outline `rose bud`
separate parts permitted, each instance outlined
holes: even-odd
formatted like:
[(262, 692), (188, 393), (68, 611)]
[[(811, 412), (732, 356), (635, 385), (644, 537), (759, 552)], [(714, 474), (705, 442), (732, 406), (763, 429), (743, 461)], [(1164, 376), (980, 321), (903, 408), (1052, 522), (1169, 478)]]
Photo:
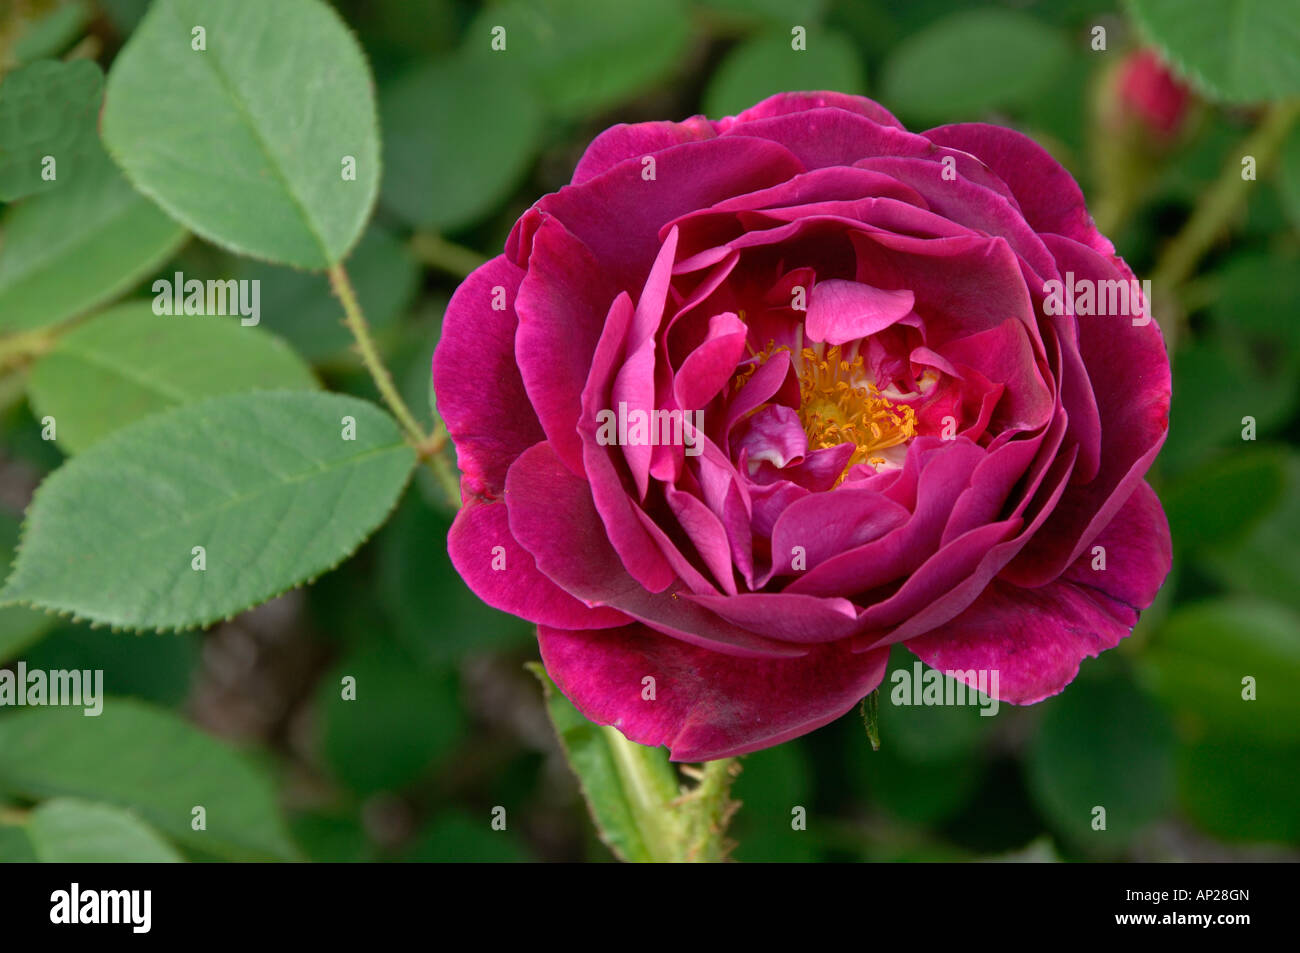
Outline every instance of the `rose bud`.
[(1187, 86), (1172, 73), (1154, 50), (1142, 49), (1128, 55), (1118, 68), (1115, 88), (1122, 115), (1139, 123), (1154, 139), (1165, 140), (1174, 138), (1181, 129), (1189, 110), (1190, 92)]

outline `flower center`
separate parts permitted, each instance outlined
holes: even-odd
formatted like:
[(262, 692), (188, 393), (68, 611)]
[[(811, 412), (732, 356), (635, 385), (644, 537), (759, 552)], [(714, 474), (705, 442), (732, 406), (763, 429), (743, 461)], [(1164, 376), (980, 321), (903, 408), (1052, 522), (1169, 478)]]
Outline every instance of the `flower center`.
[(801, 353), (799, 417), (807, 434), (810, 451), (847, 443), (855, 444), (856, 448), (838, 482), (842, 481), (849, 468), (864, 461), (874, 466), (888, 462), (879, 452), (903, 444), (916, 435), (915, 414), (910, 406), (893, 403), (881, 395), (876, 385), (864, 381), (865, 374), (862, 356), (858, 355), (852, 361), (844, 360), (840, 346), (833, 346), (821, 354), (811, 348), (804, 348)]

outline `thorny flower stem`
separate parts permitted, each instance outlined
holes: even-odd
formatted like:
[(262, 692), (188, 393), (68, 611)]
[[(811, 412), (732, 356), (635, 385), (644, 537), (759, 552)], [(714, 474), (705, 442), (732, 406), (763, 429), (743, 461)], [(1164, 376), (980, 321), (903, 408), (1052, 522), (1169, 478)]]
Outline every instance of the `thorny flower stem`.
[(728, 824), (739, 804), (728, 797), (731, 783), (741, 770), (736, 757), (707, 762), (699, 766), (679, 765), (680, 773), (696, 782), (693, 787), (683, 788), (679, 774), (665, 758), (663, 751), (632, 742), (613, 727), (603, 727), (603, 732), (635, 825), (650, 859), (657, 862), (709, 862), (725, 860), (732, 846), (725, 835)]
[(729, 793), (732, 781), (739, 774), (740, 766), (737, 758), (725, 758), (705, 763), (699, 783), (691, 793), (687, 802), (688, 812), (685, 819), (687, 826), (685, 860), (697, 862), (719, 861), (725, 859), (730, 849), (725, 833), (732, 814), (739, 804), (730, 800)]
[(328, 273), (331, 288), (343, 306), (346, 324), (356, 340), (361, 358), (382, 396), (423, 460), (439, 452), (446, 438), (436, 439), (425, 434), (398, 391), (390, 373), (381, 359), (345, 268), (340, 262), (330, 267)]

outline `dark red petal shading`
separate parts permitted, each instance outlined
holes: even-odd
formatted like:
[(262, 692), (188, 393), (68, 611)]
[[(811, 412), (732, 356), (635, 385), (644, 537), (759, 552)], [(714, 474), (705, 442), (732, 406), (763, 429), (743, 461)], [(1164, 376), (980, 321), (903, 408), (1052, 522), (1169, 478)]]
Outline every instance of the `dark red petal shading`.
[[(822, 726), (844, 714), (880, 684), (887, 666), (888, 650), (853, 655), (844, 645), (822, 645), (803, 657), (783, 659), (742, 659), (723, 655), (665, 637), (639, 624), (615, 629), (577, 632), (541, 626), (538, 631), (543, 664), (563, 693), (591, 722), (615, 726), (632, 741), (651, 746), (667, 745), (674, 761), (704, 761), (739, 755), (780, 743)], [(654, 679), (654, 701), (643, 698), (646, 676)]]

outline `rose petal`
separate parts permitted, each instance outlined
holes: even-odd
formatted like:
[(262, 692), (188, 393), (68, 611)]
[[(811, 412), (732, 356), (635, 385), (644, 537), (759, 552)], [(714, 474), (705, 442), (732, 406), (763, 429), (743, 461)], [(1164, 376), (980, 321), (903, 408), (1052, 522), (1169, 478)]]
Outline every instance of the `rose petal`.
[(622, 613), (606, 607), (590, 607), (565, 592), (537, 570), (532, 556), (517, 543), (509, 530), (506, 504), (502, 501), (486, 502), (471, 498), (458, 512), (448, 537), (448, 549), (453, 564), (468, 586), (487, 604), (535, 623), (574, 629), (597, 628), (627, 624), (631, 620)]
[(651, 593), (625, 570), (592, 503), (590, 488), (566, 469), (548, 444), (542, 442), (524, 452), (512, 466), (508, 476), (506, 496), (511, 534), (534, 556), (538, 569), (563, 589), (584, 602), (616, 608), (667, 635), (737, 657), (781, 657), (801, 654), (799, 649), (748, 632), (669, 592)]
[(1168, 525), (1158, 500), (1148, 485), (1142, 482), (1096, 542), (1106, 549), (1106, 570), (1092, 570), (1093, 556), (1086, 552), (1059, 580), (1037, 588), (1024, 589), (998, 579), (968, 609), (939, 630), (910, 640), (905, 644), (925, 662), (943, 671), (998, 671), (998, 698), (1012, 703), (1030, 704), (1060, 692), (1077, 674), (1082, 658), (1095, 657), (1127, 636), (1137, 620), (1139, 610), (1150, 605), (1172, 565)]
[(715, 137), (715, 133), (711, 123), (705, 117), (696, 115), (681, 122), (657, 121), (632, 124), (617, 124), (603, 131), (588, 145), (575, 169), (571, 184), (579, 185), (629, 159), (640, 159), (684, 142)]
[[(500, 496), (508, 467), (519, 454), (545, 436), (535, 414), (531, 411), (514, 354), (516, 328), (515, 301), (523, 272), (500, 255), (474, 270), (458, 288), (447, 306), (432, 366), (438, 411), (456, 448), (464, 492), (484, 496)], [(497, 311), (493, 306), (497, 286), (503, 289), (505, 308)]]
[(857, 282), (838, 279), (829, 279), (816, 283), (809, 297), (806, 320), (806, 331), (809, 341), (838, 345), (873, 334), (891, 325), (911, 312), (915, 299), (913, 293), (905, 289), (888, 290)]
[[(1100, 466), (1092, 481), (1072, 484), (1044, 526), (1013, 565), (1006, 578), (1020, 585), (1034, 586), (1055, 578), (1084, 552), (1142, 480), (1167, 437), (1171, 382), (1169, 363), (1160, 329), (1153, 318), (1146, 325), (1133, 325), (1131, 316), (1079, 317), (1080, 352), (1094, 382), (1101, 425)], [(1128, 280), (1130, 275), (1082, 244), (1051, 234), (1046, 239), (1065, 270), (1099, 280)]]
[(734, 129), (752, 121), (824, 107), (833, 107), (862, 115), (877, 123), (903, 129), (902, 124), (882, 106), (874, 101), (862, 96), (827, 91), (823, 92), (791, 92), (775, 94), (731, 118), (720, 120), (715, 124), (720, 128)]
[(1114, 253), (1113, 245), (1098, 232), (1087, 210), (1083, 194), (1073, 177), (1043, 148), (1027, 136), (1006, 127), (982, 123), (963, 123), (938, 127), (923, 133), (924, 137), (937, 144), (962, 150), (978, 157), (1011, 188), (1028, 223), (1039, 233), (1056, 233), (1078, 241), (1107, 256)]
[(615, 289), (601, 278), (601, 270), (590, 251), (555, 218), (545, 216), (533, 238), (527, 273), (521, 285), (517, 302), (519, 325), (515, 343), (515, 354), (531, 403), (552, 446), (573, 472), (583, 473), (582, 446), (578, 431), (583, 389), (587, 381), (595, 348), (604, 328)]
[[(802, 657), (787, 659), (738, 659), (665, 638), (641, 625), (614, 629), (579, 633), (541, 626), (538, 631), (542, 660), (558, 687), (585, 717), (599, 725), (614, 725), (631, 740), (649, 746), (667, 745), (674, 761), (704, 761), (739, 755), (777, 744), (816, 729), (848, 712), (883, 680), (888, 651), (854, 655), (837, 645), (820, 646)], [(654, 678), (654, 700), (645, 698), (646, 677)]]
[(545, 214), (555, 217), (590, 250), (600, 264), (600, 272), (618, 291), (639, 292), (660, 248), (659, 228), (677, 216), (739, 194), (774, 185), (804, 171), (797, 159), (779, 144), (755, 138), (733, 137), (690, 142), (664, 149), (656, 155), (656, 177), (652, 180), (643, 179), (640, 163), (621, 163), (576, 186), (570, 185), (542, 198), (515, 226), (506, 244), (507, 258), (517, 263), (527, 261), (536, 232)]

